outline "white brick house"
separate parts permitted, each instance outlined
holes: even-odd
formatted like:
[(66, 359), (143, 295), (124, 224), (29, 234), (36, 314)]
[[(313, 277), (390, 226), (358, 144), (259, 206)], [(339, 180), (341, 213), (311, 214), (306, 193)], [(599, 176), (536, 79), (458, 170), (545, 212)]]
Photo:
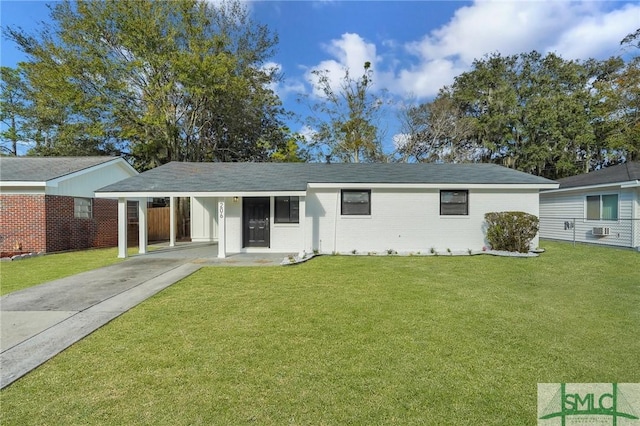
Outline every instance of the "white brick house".
[[(452, 250), (480, 250), (486, 244), (484, 216), (487, 212), (517, 210), (538, 215), (540, 189), (557, 188), (556, 182), (492, 164), (325, 164), (293, 163), (183, 163), (173, 162), (98, 190), (95, 195), (106, 198), (118, 198), (121, 213), (128, 199), (152, 197), (191, 197), (191, 241), (217, 242), (219, 258), (231, 253), (254, 252), (313, 252), (328, 253), (373, 252), (380, 253), (392, 250), (401, 253)], [(144, 253), (146, 236), (140, 234), (140, 251)], [(121, 244), (119, 255), (126, 256), (125, 246)], [(141, 221), (147, 216), (141, 210), (139, 217)], [(119, 236), (126, 229), (121, 226)]]

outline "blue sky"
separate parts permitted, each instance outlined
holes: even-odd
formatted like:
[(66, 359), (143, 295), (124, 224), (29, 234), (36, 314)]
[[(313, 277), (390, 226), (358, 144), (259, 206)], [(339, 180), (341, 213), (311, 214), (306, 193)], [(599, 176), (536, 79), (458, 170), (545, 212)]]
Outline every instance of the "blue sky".
[[(376, 90), (385, 89), (399, 103), (406, 99), (431, 100), (442, 85), (451, 84), (455, 76), (469, 69), (474, 59), (493, 52), (507, 55), (536, 50), (544, 53), (554, 52), (566, 59), (604, 58), (625, 53), (619, 42), (625, 36), (640, 27), (640, 2), (636, 1), (510, 1), (260, 1), (247, 3), (253, 17), (258, 22), (265, 24), (279, 35), (277, 53), (268, 65), (277, 66), (284, 75), (284, 81), (275, 88), (288, 109), (304, 116), (309, 112), (295, 101), (300, 93), (312, 95), (311, 72), (315, 69), (328, 69), (336, 82), (342, 76), (345, 67), (352, 69), (352, 75), (359, 75), (365, 61), (372, 62)], [(1, 25), (19, 26), (28, 31), (38, 29), (39, 22), (48, 20), (47, 2), (3, 0), (0, 4)], [(2, 40), (1, 65), (12, 66), (25, 58), (7, 40)], [(394, 134), (398, 132), (390, 118), (385, 147), (390, 151)], [(301, 124), (291, 122), (293, 131), (306, 131)]]

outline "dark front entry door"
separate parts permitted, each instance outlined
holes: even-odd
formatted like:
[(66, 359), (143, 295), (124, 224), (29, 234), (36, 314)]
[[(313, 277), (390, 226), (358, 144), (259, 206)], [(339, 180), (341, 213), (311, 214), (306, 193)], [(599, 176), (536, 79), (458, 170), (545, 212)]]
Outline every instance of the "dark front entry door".
[(252, 197), (250, 198), (243, 198), (243, 243), (244, 247), (269, 247), (270, 242), (269, 235), (270, 197)]

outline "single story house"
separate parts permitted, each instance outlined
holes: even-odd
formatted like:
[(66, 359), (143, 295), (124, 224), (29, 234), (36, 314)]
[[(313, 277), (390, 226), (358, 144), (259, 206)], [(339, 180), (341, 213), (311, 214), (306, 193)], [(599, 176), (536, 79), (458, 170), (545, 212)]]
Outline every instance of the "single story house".
[(542, 191), (540, 197), (540, 236), (544, 238), (637, 248), (640, 250), (640, 162), (630, 162), (594, 171), (590, 173), (573, 176), (559, 180), (559, 188)]
[(117, 157), (0, 157), (0, 251), (5, 254), (32, 252), (51, 252), (94, 247), (117, 246), (117, 200), (94, 199), (94, 190), (138, 174), (124, 159)]
[[(99, 189), (96, 193), (97, 198), (117, 198), (119, 205), (119, 257), (126, 257), (126, 201), (133, 199), (142, 200), (152, 197), (169, 197), (172, 205), (176, 197), (191, 197), (191, 241), (218, 242), (218, 257), (224, 257), (229, 253), (255, 252), (384, 253), (390, 250), (400, 253), (458, 250), (481, 250), (485, 244), (484, 216), (486, 212), (518, 210), (538, 215), (539, 190), (557, 188), (556, 182), (493, 164), (390, 164), (252, 163), (197, 163), (173, 162)], [(139, 202), (140, 253), (146, 252), (145, 203)], [(171, 232), (173, 245), (175, 232)]]

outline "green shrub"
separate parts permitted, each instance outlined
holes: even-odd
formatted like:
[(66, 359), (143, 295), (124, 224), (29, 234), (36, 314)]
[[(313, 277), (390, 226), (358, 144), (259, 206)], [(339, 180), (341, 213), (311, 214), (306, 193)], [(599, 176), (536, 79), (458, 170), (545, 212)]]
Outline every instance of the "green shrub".
[(506, 212), (491, 212), (485, 214), (485, 220), (488, 224), (486, 237), (492, 249), (525, 253), (529, 251), (531, 241), (538, 232), (539, 224), (539, 219), (534, 215), (518, 211), (508, 211)]

